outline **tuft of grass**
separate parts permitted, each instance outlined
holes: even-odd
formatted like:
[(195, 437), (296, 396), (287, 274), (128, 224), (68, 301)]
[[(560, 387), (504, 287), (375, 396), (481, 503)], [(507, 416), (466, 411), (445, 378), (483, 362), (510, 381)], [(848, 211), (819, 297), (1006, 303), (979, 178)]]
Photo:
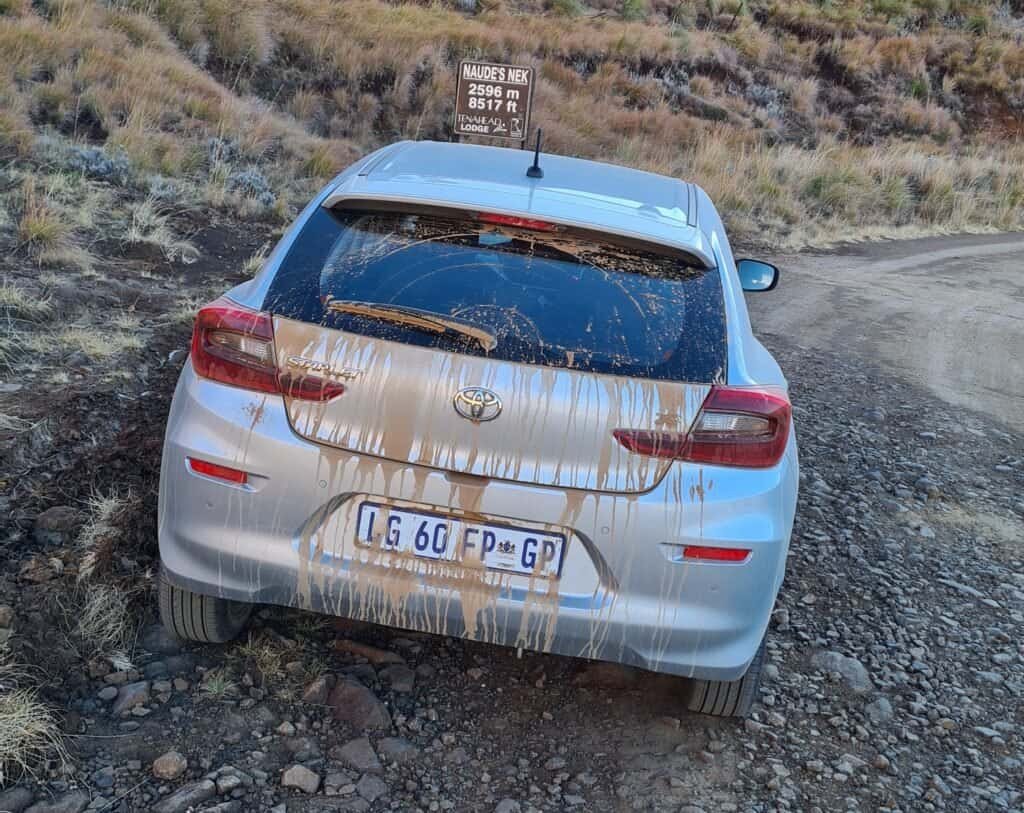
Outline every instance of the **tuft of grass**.
[(75, 612), (75, 622), (72, 628), (71, 641), (82, 658), (103, 657), (119, 666), (132, 662), (129, 653), (133, 647), (137, 623), (135, 614), (132, 609), (132, 596), (123, 588), (113, 583), (95, 582), (78, 590), (74, 600)]
[(579, 0), (550, 0), (547, 7), (554, 14), (566, 17), (579, 17), (583, 12), (583, 8)]
[(319, 145), (312, 150), (303, 167), (305, 173), (308, 177), (323, 179), (330, 178), (338, 172), (340, 168), (337, 162), (326, 145)]
[(245, 261), (243, 268), (243, 273), (249, 277), (255, 276), (262, 268), (265, 263), (270, 251), (270, 247), (269, 243), (265, 243)]
[(221, 667), (206, 672), (202, 680), (200, 691), (203, 696), (213, 701), (222, 701), (238, 694), (238, 688), (227, 668)]
[(92, 360), (97, 361), (107, 360), (129, 351), (140, 351), (146, 344), (139, 334), (111, 330), (88, 324), (78, 324), (63, 327), (49, 333), (34, 333), (24, 338), (23, 346), (39, 356), (51, 354), (55, 351), (64, 354), (80, 352)]
[(230, 657), (239, 660), (247, 671), (256, 672), (254, 676), (260, 685), (269, 685), (281, 681), (286, 675), (284, 667), (290, 653), (294, 652), (294, 647), (284, 643), (266, 634), (250, 633), (246, 641), (236, 646), (232, 651)]
[(131, 516), (139, 507), (138, 500), (130, 491), (123, 495), (115, 492), (106, 495), (96, 494), (88, 502), (89, 516), (79, 533), (77, 543), (80, 560), (77, 579), (82, 582), (100, 574), (109, 572), (115, 559), (123, 553), (126, 547), (126, 527)]
[(638, 21), (646, 18), (648, 11), (646, 0), (622, 0), (620, 12), (623, 19), (629, 21)]
[(68, 757), (58, 721), (52, 710), (38, 699), (36, 692), (29, 689), (0, 690), (0, 786), (15, 781), (25, 776), (35, 776), (37, 768), (45, 759), (56, 756), (61, 763), (67, 763)]
[(12, 664), (6, 651), (0, 649), (0, 788), (24, 777), (36, 777), (39, 768), (47, 759), (56, 759), (61, 766), (68, 764), (69, 758), (56, 714), (39, 699), (36, 691), (23, 685), (29, 680), (28, 672)]
[(277, 697), (284, 700), (298, 699), (307, 684), (327, 671), (327, 663), (322, 659), (305, 651), (297, 642), (280, 638), (264, 631), (250, 633), (246, 642), (235, 646), (229, 655), (237, 670), (248, 674), (263, 688), (274, 691)]
[(7, 316), (32, 321), (42, 320), (52, 312), (52, 305), (49, 297), (29, 294), (24, 288), (4, 280), (0, 285), (0, 312)]
[(66, 244), (71, 232), (70, 224), (54, 209), (43, 194), (38, 191), (35, 179), (29, 175), (22, 188), (23, 208), (17, 226), (17, 237), (20, 245), (38, 257), (42, 253), (55, 250)]
[(170, 225), (171, 213), (166, 204), (150, 196), (130, 207), (130, 221), (124, 235), (124, 241), (129, 244), (146, 244), (158, 247), (168, 261), (180, 260), (188, 265), (198, 259), (199, 252), (192, 243), (177, 236)]

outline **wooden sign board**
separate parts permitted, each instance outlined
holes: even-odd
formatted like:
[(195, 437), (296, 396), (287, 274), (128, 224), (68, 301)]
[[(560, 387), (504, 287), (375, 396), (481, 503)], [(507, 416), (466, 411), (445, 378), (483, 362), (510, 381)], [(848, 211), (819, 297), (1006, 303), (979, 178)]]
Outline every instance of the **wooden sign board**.
[(534, 85), (534, 69), (530, 67), (507, 65), (465, 60), (459, 63), (454, 123), (454, 133), (458, 136), (478, 136), (523, 141), (527, 138)]

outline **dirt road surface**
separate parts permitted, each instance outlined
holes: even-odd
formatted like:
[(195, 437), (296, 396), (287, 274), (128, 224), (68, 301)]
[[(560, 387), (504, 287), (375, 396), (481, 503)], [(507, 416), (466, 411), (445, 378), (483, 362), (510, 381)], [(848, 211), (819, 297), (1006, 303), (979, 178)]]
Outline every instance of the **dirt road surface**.
[[(115, 256), (107, 274), (50, 291), (58, 312), (132, 306), (145, 338), (141, 348), (118, 357), (118, 375), (104, 378), (91, 358), (60, 362), (75, 373), (53, 398), (21, 398), (17, 383), (5, 383), (17, 430), (3, 435), (0, 562), (0, 621), (13, 658), (39, 677), (42, 699), (59, 712), (73, 760), (0, 792), (0, 810), (183, 813), (187, 811), (470, 811), (506, 813), (549, 811), (1008, 811), (1024, 809), (1024, 447), (1021, 436), (1024, 241), (1010, 237), (896, 243), (780, 259), (785, 275), (777, 292), (749, 297), (755, 327), (789, 376), (801, 446), (801, 491), (787, 575), (769, 631), (765, 684), (753, 716), (744, 722), (696, 716), (685, 711), (685, 681), (571, 659), (343, 622), (269, 607), (259, 611), (246, 641), (222, 647), (195, 647), (168, 639), (154, 619), (156, 475), (169, 398), (187, 350), (189, 323), (165, 318), (175, 295), (204, 301), (240, 279), (242, 263), (268, 235), (247, 223), (196, 225), (200, 260), (186, 269), (159, 256)], [(81, 623), (110, 584), (128, 592), (131, 630), (119, 656)], [(108, 541), (102, 570), (81, 579), (82, 524)], [(88, 500), (95, 495), (120, 495), (117, 513), (89, 517)], [(39, 270), (10, 266), (11, 279), (29, 289)]]
[(783, 270), (782, 284), (773, 292), (748, 298), (757, 331), (787, 336), (802, 347), (849, 353), (854, 357), (881, 362), (898, 375), (929, 390), (951, 404), (973, 408), (1024, 432), (1024, 235), (952, 237), (865, 244), (833, 253), (774, 258)]

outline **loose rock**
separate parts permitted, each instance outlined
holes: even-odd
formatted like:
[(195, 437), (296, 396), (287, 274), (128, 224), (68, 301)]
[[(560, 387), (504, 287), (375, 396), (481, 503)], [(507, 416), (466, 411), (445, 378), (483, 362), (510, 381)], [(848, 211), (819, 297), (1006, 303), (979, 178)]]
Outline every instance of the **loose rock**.
[(368, 772), (373, 773), (380, 773), (383, 767), (370, 741), (366, 737), (361, 737), (331, 749), (331, 757), (362, 773)]
[(150, 681), (141, 681), (124, 685), (119, 689), (117, 697), (111, 708), (111, 714), (116, 717), (134, 708), (150, 702)]
[(386, 706), (381, 702), (371, 690), (354, 679), (346, 677), (339, 680), (327, 699), (336, 720), (347, 722), (358, 730), (390, 728), (391, 718)]
[(188, 765), (188, 761), (183, 755), (176, 751), (170, 751), (158, 757), (153, 763), (152, 768), (154, 776), (160, 779), (167, 780), (175, 780), (186, 772)]
[(308, 794), (312, 794), (316, 792), (320, 784), (320, 775), (302, 765), (293, 765), (284, 771), (281, 781), (282, 786), (296, 788)]
[(186, 784), (154, 806), (154, 813), (183, 813), (190, 808), (195, 808), (209, 799), (214, 797), (216, 793), (216, 787), (214, 782), (207, 779)]

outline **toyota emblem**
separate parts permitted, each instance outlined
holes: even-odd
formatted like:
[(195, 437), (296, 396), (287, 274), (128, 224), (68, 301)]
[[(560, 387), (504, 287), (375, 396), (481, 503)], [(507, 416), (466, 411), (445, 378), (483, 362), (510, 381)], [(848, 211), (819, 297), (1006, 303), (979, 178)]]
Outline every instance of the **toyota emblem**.
[(463, 417), (475, 422), (483, 422), (495, 419), (500, 413), (502, 409), (502, 401), (496, 393), (488, 389), (480, 387), (467, 387), (458, 391), (454, 396), (453, 403), (455, 410)]

